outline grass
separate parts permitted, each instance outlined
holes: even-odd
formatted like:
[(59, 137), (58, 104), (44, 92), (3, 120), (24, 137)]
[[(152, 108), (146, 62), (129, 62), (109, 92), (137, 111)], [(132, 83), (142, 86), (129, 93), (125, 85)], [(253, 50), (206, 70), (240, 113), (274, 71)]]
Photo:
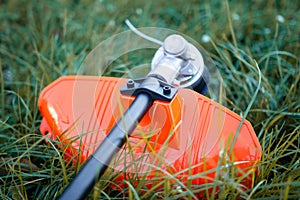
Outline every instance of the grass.
[[(78, 170), (80, 166), (72, 166), (62, 159), (63, 152), (57, 148), (54, 141), (47, 144), (39, 132), (41, 117), (37, 107), (37, 101), (40, 91), (48, 84), (62, 75), (75, 74), (84, 58), (98, 43), (112, 35), (128, 29), (123, 22), (128, 16), (137, 27), (162, 27), (176, 30), (189, 36), (200, 43), (209, 52), (222, 76), (226, 93), (226, 106), (249, 120), (253, 125), (262, 146), (263, 154), (260, 166), (260, 173), (252, 188), (244, 191), (238, 191), (236, 179), (228, 178), (217, 183), (221, 186), (218, 199), (298, 199), (300, 195), (300, 122), (300, 66), (299, 62), (300, 48), (300, 3), (296, 1), (232, 1), (228, 2), (218, 1), (189, 1), (189, 3), (160, 1), (155, 2), (145, 1), (121, 1), (117, 3), (103, 0), (92, 2), (81, 0), (42, 1), (24, 0), (2, 0), (0, 4), (0, 79), (1, 83), (0, 92), (1, 98), (0, 123), (0, 195), (2, 199), (56, 199)], [(213, 185), (205, 185), (201, 187), (189, 186), (180, 194), (170, 180), (172, 176), (164, 175), (158, 184), (163, 186), (161, 190), (144, 190), (142, 180), (137, 188), (133, 186), (134, 178), (124, 184), (128, 186), (120, 193), (107, 186), (114, 178), (115, 174), (107, 172), (90, 196), (92, 200), (100, 196), (105, 199), (122, 199), (191, 198), (196, 191), (217, 187)], [(110, 71), (111, 75), (120, 76), (131, 66), (150, 60), (152, 55), (144, 50), (125, 56), (114, 64)], [(211, 42), (202, 41), (204, 35), (210, 35)], [(261, 83), (259, 77), (258, 66), (261, 72)], [(205, 197), (213, 199), (215, 195)]]

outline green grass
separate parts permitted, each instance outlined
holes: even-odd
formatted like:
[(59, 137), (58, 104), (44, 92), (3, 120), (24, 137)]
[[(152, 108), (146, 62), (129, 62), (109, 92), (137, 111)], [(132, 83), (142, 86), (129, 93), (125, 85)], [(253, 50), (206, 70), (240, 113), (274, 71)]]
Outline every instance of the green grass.
[[(226, 1), (192, 1), (188, 3), (163, 1), (158, 2), (142, 1), (127, 1), (113, 2), (109, 1), (63, 0), (46, 1), (20, 0), (1, 0), (0, 5), (0, 98), (1, 105), (0, 114), (0, 199), (56, 199), (80, 168), (72, 165), (62, 160), (63, 152), (57, 148), (54, 141), (47, 144), (39, 131), (41, 116), (36, 105), (40, 90), (61, 75), (75, 74), (84, 58), (98, 43), (112, 35), (128, 29), (123, 23), (128, 16), (137, 27), (159, 27), (173, 29), (189, 36), (203, 45), (215, 62), (223, 78), (226, 94), (226, 104), (230, 109), (247, 118), (253, 125), (262, 146), (263, 153), (259, 176), (255, 181), (253, 188), (243, 191), (238, 191), (237, 180), (230, 177), (215, 183), (220, 185), (219, 199), (296, 199), (300, 198), (300, 88), (300, 66), (299, 62), (300, 48), (300, 1), (230, 1), (227, 5)], [(170, 180), (172, 176), (164, 175), (159, 184), (163, 186), (160, 190), (144, 190), (142, 179), (137, 187), (132, 186), (134, 179), (125, 183), (126, 187), (123, 192), (113, 190), (108, 185), (114, 178), (115, 174), (107, 172), (90, 196), (91, 199), (104, 198), (118, 199), (122, 198), (135, 199), (178, 198), (180, 194)], [(116, 62), (110, 74), (121, 76), (130, 66), (150, 60), (152, 54), (141, 51), (123, 57), (128, 63)], [(191, 198), (197, 190), (217, 187), (213, 185), (205, 185), (201, 187), (189, 186), (183, 190), (181, 198)], [(212, 38), (211, 42), (203, 43), (201, 39), (205, 33)], [(259, 73), (256, 66), (261, 70), (261, 81), (259, 85)], [(213, 199), (213, 195), (207, 197)]]

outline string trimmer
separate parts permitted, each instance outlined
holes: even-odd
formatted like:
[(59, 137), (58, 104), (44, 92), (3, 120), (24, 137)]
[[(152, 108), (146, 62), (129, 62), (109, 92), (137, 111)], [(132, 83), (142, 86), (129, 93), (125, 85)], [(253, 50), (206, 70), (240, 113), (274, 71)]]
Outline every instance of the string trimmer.
[[(142, 179), (146, 182), (145, 187), (151, 188), (155, 182), (154, 177), (169, 175), (171, 180), (183, 188), (189, 183), (199, 185), (213, 182), (229, 165), (235, 167), (236, 176), (243, 177), (242, 183), (246, 186), (250, 186), (257, 171), (257, 163), (261, 158), (260, 144), (250, 123), (220, 104), (205, 96), (206, 92), (212, 97), (213, 92), (211, 87), (216, 80), (211, 74), (212, 70), (206, 62), (208, 55), (200, 51), (189, 41), (179, 34), (168, 34), (162, 42), (152, 38), (138, 31), (127, 21), (128, 25), (137, 33), (151, 42), (145, 46), (139, 39), (131, 39), (132, 35), (127, 32), (105, 42), (90, 53), (84, 63), (79, 76), (62, 76), (44, 89), (40, 96), (38, 105), (43, 117), (40, 130), (45, 137), (58, 141), (65, 154), (65, 159), (70, 160), (74, 163), (84, 163), (82, 168), (65, 190), (60, 199), (82, 199), (87, 196), (93, 187), (108, 168), (114, 169), (118, 176), (113, 180), (119, 184), (123, 180), (128, 180), (134, 175), (137, 180)], [(103, 71), (100, 65), (108, 62), (103, 60), (109, 51), (114, 51), (116, 57), (123, 55), (126, 38), (133, 44), (139, 43), (139, 47), (130, 50), (160, 45), (151, 62), (151, 70), (144, 78), (134, 79), (99, 76)], [(92, 71), (94, 76), (87, 76), (87, 71)], [(161, 29), (150, 30), (158, 36), (157, 30)], [(118, 42), (124, 45), (113, 47)]]

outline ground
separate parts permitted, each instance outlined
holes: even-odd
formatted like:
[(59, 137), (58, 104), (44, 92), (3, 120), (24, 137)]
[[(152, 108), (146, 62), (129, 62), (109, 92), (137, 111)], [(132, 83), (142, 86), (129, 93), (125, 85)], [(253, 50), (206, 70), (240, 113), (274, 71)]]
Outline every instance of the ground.
[[(73, 166), (62, 159), (63, 153), (54, 143), (46, 143), (39, 130), (41, 115), (37, 107), (37, 100), (42, 89), (54, 80), (63, 75), (76, 74), (80, 65), (88, 53), (99, 43), (110, 36), (129, 29), (124, 22), (127, 17), (138, 27), (158, 27), (172, 29), (191, 37), (203, 47), (214, 61), (222, 77), (226, 97), (225, 102), (226, 106), (251, 122), (262, 146), (262, 160), (259, 166), (260, 172), (252, 188), (242, 191), (237, 190), (235, 179), (222, 180), (218, 199), (296, 199), (300, 197), (300, 165), (299, 160), (300, 130), (300, 66), (299, 62), (300, 48), (300, 2), (291, 0), (271, 1), (182, 1), (113, 1), (60, 0), (46, 1), (22, 0), (1, 0), (0, 5), (0, 80), (1, 84), (0, 93), (1, 100), (0, 121), (0, 186), (0, 196), (4, 199), (56, 199), (78, 171), (79, 166)], [(124, 198), (135, 199), (163, 198), (177, 199), (178, 189), (167, 180), (163, 180), (163, 188), (159, 191), (144, 191), (140, 188), (133, 188), (130, 184), (120, 193), (108, 187), (110, 172), (108, 172), (90, 195), (90, 199), (105, 198), (117, 199)], [(155, 51), (140, 51), (125, 55), (108, 69), (107, 75), (121, 76), (132, 66), (149, 60)], [(188, 188), (189, 192), (184, 193), (186, 198), (191, 198), (191, 193), (195, 192), (192, 188)], [(216, 196), (207, 194), (207, 198), (216, 198)]]

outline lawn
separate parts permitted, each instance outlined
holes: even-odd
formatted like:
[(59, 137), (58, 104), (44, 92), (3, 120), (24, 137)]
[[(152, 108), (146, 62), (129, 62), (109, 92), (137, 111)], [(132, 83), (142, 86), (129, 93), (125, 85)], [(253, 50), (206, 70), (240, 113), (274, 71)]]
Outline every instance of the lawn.
[[(300, 1), (285, 0), (271, 1), (223, 1), (219, 0), (205, 1), (116, 1), (100, 0), (96, 1), (78, 0), (49, 0), (45, 1), (23, 0), (0, 0), (0, 125), (0, 199), (56, 199), (79, 170), (80, 166), (73, 166), (62, 158), (63, 152), (52, 143), (46, 143), (39, 130), (42, 117), (37, 106), (38, 97), (42, 89), (60, 76), (77, 74), (80, 65), (88, 54), (97, 44), (113, 35), (129, 29), (123, 21), (128, 17), (136, 27), (155, 27), (172, 29), (188, 36), (202, 45), (214, 62), (222, 78), (226, 96), (223, 103), (230, 109), (249, 120), (253, 126), (262, 147), (262, 158), (258, 168), (260, 172), (251, 189), (239, 191), (234, 187), (235, 182), (228, 182), (221, 187), (218, 196), (205, 196), (211, 199), (300, 199), (300, 82)], [(108, 187), (111, 176), (108, 171), (90, 195), (89, 199), (136, 199), (177, 199), (176, 187), (169, 184), (168, 180), (162, 180), (164, 186), (160, 191), (152, 190), (146, 191), (135, 189), (130, 184), (120, 193)], [(112, 64), (106, 75), (123, 76), (131, 66), (150, 61), (154, 51), (141, 50), (124, 56)], [(187, 193), (183, 198), (192, 199), (191, 193)], [(191, 187), (190, 192), (194, 192)]]

